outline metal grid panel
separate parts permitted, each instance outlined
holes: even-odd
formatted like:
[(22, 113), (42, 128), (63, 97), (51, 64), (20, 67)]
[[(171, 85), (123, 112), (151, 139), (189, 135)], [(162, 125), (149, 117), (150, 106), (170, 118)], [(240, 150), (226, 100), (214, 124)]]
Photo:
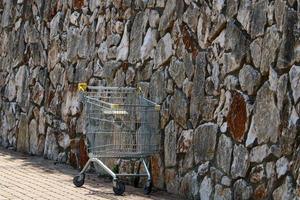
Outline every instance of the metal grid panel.
[(88, 151), (95, 157), (118, 157), (123, 158), (144, 157), (156, 153), (160, 150), (159, 114), (159, 106), (141, 96), (137, 90), (133, 88), (98, 87), (97, 87), (89, 87), (89, 91), (84, 93), (83, 94), (85, 106), (86, 124), (86, 131), (88, 142)]

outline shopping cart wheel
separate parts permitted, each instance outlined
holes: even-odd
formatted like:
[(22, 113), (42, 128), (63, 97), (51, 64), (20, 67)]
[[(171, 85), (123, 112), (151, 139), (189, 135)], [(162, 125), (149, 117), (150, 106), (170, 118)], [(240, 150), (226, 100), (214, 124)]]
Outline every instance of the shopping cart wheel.
[(84, 184), (85, 178), (85, 174), (80, 174), (82, 175), (78, 175), (73, 178), (73, 182), (76, 187), (80, 187)]
[(124, 193), (125, 189), (125, 184), (123, 182), (119, 181), (118, 182), (117, 180), (116, 185), (114, 188), (113, 186), (113, 190), (116, 195), (122, 195)]
[(144, 194), (147, 195), (151, 193), (152, 189), (152, 181), (148, 181), (144, 187)]

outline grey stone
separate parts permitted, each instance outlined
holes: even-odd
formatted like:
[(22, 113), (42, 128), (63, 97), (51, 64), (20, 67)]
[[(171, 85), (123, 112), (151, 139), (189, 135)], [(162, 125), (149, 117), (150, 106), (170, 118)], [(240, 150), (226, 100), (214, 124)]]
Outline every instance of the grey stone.
[(215, 151), (217, 132), (218, 134), (218, 125), (211, 123), (207, 123), (202, 125), (201, 125), (197, 128), (196, 129), (194, 133), (194, 139), (193, 144), (195, 148), (194, 151), (195, 162), (196, 164), (200, 162), (211, 160), (213, 159)]
[(199, 191), (199, 184), (197, 178), (197, 174), (193, 171), (192, 171), (188, 173), (183, 177), (179, 191), (181, 193), (187, 198), (189, 199), (193, 199), (197, 198)]
[(35, 155), (39, 154), (38, 149), (38, 125), (36, 120), (34, 119), (32, 120), (31, 121), (29, 125), (29, 129), (28, 130), (30, 135), (29, 146), (30, 146), (29, 151), (30, 154)]
[(211, 22), (209, 19), (211, 16), (211, 10), (208, 5), (204, 2), (202, 6), (199, 8), (201, 9), (197, 26), (197, 36), (200, 47), (204, 49), (208, 47), (209, 41), (209, 34), (211, 26)]
[(187, 76), (190, 81), (191, 81), (194, 74), (195, 67), (194, 67), (192, 58), (192, 54), (186, 53), (184, 56), (183, 60), (185, 67), (185, 71)]
[(166, 169), (165, 172), (165, 176), (167, 181), (166, 182), (166, 188), (168, 192), (173, 193), (177, 193), (179, 190), (180, 184), (180, 180), (178, 174), (178, 172), (174, 169), (170, 168), (172, 169)]
[(205, 88), (205, 70), (207, 63), (206, 58), (206, 54), (204, 53), (199, 53), (197, 56), (196, 60), (195, 75), (193, 81), (193, 87), (191, 96), (190, 109), (190, 117), (194, 128), (196, 127), (200, 116), (200, 112), (199, 112), (201, 104), (205, 95), (204, 86)]
[(250, 31), (250, 26), (252, 10), (252, 1), (250, 0), (241, 0), (240, 3), (238, 12), (237, 19), (241, 24), (245, 30), (249, 33)]
[(294, 65), (293, 65), (289, 72), (289, 77), (291, 85), (291, 87), (293, 95), (294, 102), (297, 103), (300, 98), (300, 66)]
[(247, 172), (250, 165), (249, 158), (249, 154), (247, 148), (246, 148), (242, 145), (235, 145), (234, 147), (233, 156), (233, 160), (231, 168), (231, 172), (232, 178), (245, 177)]
[(129, 47), (129, 54), (128, 61), (131, 63), (135, 63), (140, 59), (141, 55), (140, 56), (140, 51), (143, 41), (143, 35), (145, 32), (146, 27), (148, 19), (147, 15), (143, 12), (140, 12), (136, 14), (133, 24), (131, 28)]
[(30, 137), (30, 133), (28, 131), (28, 118), (26, 114), (25, 113), (21, 113), (20, 118), (19, 125), (18, 123), (17, 140), (17, 151), (25, 153), (28, 153), (30, 149), (30, 145), (29, 141)]
[(156, 39), (157, 31), (157, 30), (149, 28), (144, 38), (144, 41), (141, 47), (140, 52), (142, 62), (143, 62), (151, 56), (151, 54), (154, 54), (154, 48), (156, 47), (157, 43)]
[(267, 144), (264, 144), (260, 146), (257, 146), (251, 149), (250, 156), (250, 160), (251, 162), (260, 163), (262, 162), (268, 157), (269, 153), (269, 148)]
[(250, 33), (252, 38), (255, 38), (264, 34), (264, 30), (267, 20), (266, 16), (267, 12), (268, 1), (267, 0), (263, 0), (263, 1), (256, 2), (253, 7), (253, 11), (251, 21)]
[(227, 176), (223, 176), (221, 180), (221, 183), (222, 185), (230, 187), (231, 185), (231, 179)]
[(3, 3), (4, 6), (1, 21), (1, 27), (5, 28), (6, 27), (10, 25), (13, 21), (13, 9), (15, 5), (13, 4), (16, 4), (12, 1), (7, 0), (3, 1)]
[(190, 130), (183, 130), (181, 133), (179, 138), (177, 142), (176, 152), (179, 153), (188, 153), (189, 149), (192, 147), (193, 139), (193, 129), (188, 129)]
[(58, 65), (55, 65), (54, 69), (51, 71), (49, 76), (50, 78), (50, 80), (53, 86), (55, 87), (58, 85), (56, 84), (61, 84), (61, 85), (63, 84), (63, 80), (64, 68), (62, 68), (61, 64), (56, 64)]
[(55, 132), (50, 128), (47, 129), (47, 130), (45, 142), (44, 153), (44, 157), (53, 160), (57, 160), (59, 152), (59, 151), (55, 135)]
[(214, 183), (220, 183), (224, 174), (222, 171), (217, 168), (212, 166), (211, 168), (210, 166), (210, 174), (212, 175), (210, 175)]
[(280, 111), (282, 110), (284, 106), (284, 102), (286, 97), (287, 90), (288, 90), (287, 86), (288, 82), (289, 79), (288, 74), (283, 74), (285, 75), (280, 76), (278, 80), (276, 93), (277, 95), (277, 106)]
[(198, 173), (200, 176), (204, 176), (209, 170), (210, 165), (209, 161), (208, 161), (204, 163), (200, 165), (199, 165), (198, 169)]
[(137, 80), (148, 81), (150, 80), (152, 76), (153, 60), (152, 60), (148, 62), (144, 65), (145, 66), (140, 67), (137, 72)]
[(211, 76), (210, 76), (206, 78), (205, 83), (205, 90), (206, 94), (211, 96), (214, 95), (215, 89), (213, 81)]
[(239, 84), (239, 80), (236, 76), (232, 75), (228, 75), (225, 79), (224, 81), (224, 85), (225, 85), (227, 90), (234, 90), (238, 88)]
[(276, 143), (278, 138), (279, 133), (278, 132), (280, 124), (280, 120), (279, 111), (275, 104), (275, 100), (273, 94), (273, 92), (269, 89), (270, 85), (267, 81), (260, 89), (257, 94), (256, 103), (253, 116), (248, 135), (246, 142), (246, 146), (251, 146), (256, 138), (259, 145), (260, 144), (269, 142)]
[(289, 169), (289, 160), (285, 157), (284, 157), (280, 158), (280, 159), (276, 161), (276, 171), (278, 179), (286, 174)]
[(249, 184), (243, 179), (239, 179), (234, 183), (233, 190), (233, 199), (236, 199), (247, 200), (251, 198), (253, 191), (252, 186)]
[(124, 29), (124, 23), (120, 21), (117, 21), (115, 24), (115, 28), (114, 28), (116, 33), (121, 34), (123, 33)]
[(266, 176), (264, 166), (263, 164), (259, 164), (261, 165), (257, 165), (252, 168), (250, 172), (250, 182), (253, 183), (258, 183), (262, 181)]
[(167, 0), (165, 8), (163, 12), (163, 14), (160, 19), (158, 31), (159, 31), (161, 35), (164, 35), (167, 29), (172, 25), (175, 20), (176, 19), (182, 16), (184, 8), (184, 2), (182, 1), (171, 0)]
[(270, 179), (276, 177), (275, 167), (275, 163), (273, 162), (269, 162), (267, 163), (266, 164), (266, 175), (268, 179)]
[(271, 67), (270, 66), (269, 73), (269, 77), (270, 89), (275, 92), (276, 92), (278, 84), (278, 75), (276, 71)]
[(200, 103), (198, 112), (199, 111), (201, 113), (202, 121), (209, 121), (213, 119), (214, 117), (214, 112), (218, 104), (218, 100), (215, 98), (211, 96), (206, 96)]
[(226, 9), (226, 15), (228, 18), (232, 18), (233, 17), (237, 14), (238, 10), (239, 1), (237, 0), (229, 0), (225, 3), (227, 4)]
[(92, 54), (93, 55), (94, 55), (95, 49), (95, 30), (93, 26), (89, 27), (85, 27), (82, 31), (80, 35), (79, 41), (80, 48), (78, 48), (78, 57), (83, 58), (90, 58)]
[(179, 127), (173, 120), (169, 122), (165, 129), (164, 151), (165, 155), (165, 166), (168, 167), (174, 167), (176, 164), (176, 160), (177, 156), (176, 151), (176, 147), (177, 135), (179, 131)]
[(80, 25), (78, 23), (80, 22), (78, 20), (80, 16), (80, 15), (81, 14), (76, 11), (74, 11), (70, 16), (70, 23), (71, 23), (76, 26)]
[(281, 31), (283, 30), (283, 24), (285, 12), (287, 7), (286, 5), (286, 1), (282, 0), (275, 0), (274, 7), (275, 7), (274, 11), (275, 21), (276, 19), (276, 24), (277, 28)]
[(58, 141), (57, 141), (60, 147), (62, 147), (65, 151), (70, 145), (70, 138), (68, 134), (64, 133), (60, 133), (58, 136)]
[(20, 66), (15, 77), (16, 83), (17, 95), (16, 102), (18, 102), (22, 109), (25, 111), (27, 110), (29, 101), (29, 86), (28, 88), (29, 82), (29, 71), (27, 66)]
[(282, 37), (282, 41), (280, 45), (277, 62), (276, 64), (276, 68), (281, 70), (282, 69), (288, 69), (295, 61), (295, 50), (297, 39), (296, 34), (293, 34), (297, 31), (294, 31), (297, 26), (299, 27), (297, 24), (299, 20), (300, 16), (298, 16), (298, 12), (292, 9), (288, 8), (287, 8), (284, 14), (283, 27), (282, 29), (283, 33)]
[(175, 95), (171, 97), (170, 104), (170, 113), (174, 120), (183, 127), (186, 128), (187, 116), (187, 110), (188, 102), (184, 94), (180, 90), (176, 90), (174, 94)]
[[(243, 60), (246, 56), (249, 50), (249, 46), (250, 42), (249, 41), (243, 34), (234, 22), (235, 21), (231, 21), (227, 26), (226, 30), (225, 39), (225, 46), (226, 50), (231, 50), (231, 52), (229, 53), (224, 53), (224, 73), (226, 74), (236, 70), (240, 68)], [(231, 38), (235, 38), (234, 40)]]
[(252, 60), (255, 67), (259, 69), (261, 64), (262, 57), (263, 45), (262, 47), (263, 39), (264, 38), (259, 37), (255, 39), (250, 45), (250, 51)]
[(269, 150), (269, 154), (271, 154), (278, 158), (280, 158), (282, 155), (282, 150), (280, 146), (276, 145), (272, 145)]
[[(101, 43), (97, 51), (97, 52), (99, 59), (103, 62), (101, 63), (105, 63), (107, 61), (108, 57), (108, 47), (106, 41), (102, 43)], [(125, 56), (126, 50), (126, 49), (123, 49), (122, 53), (125, 53), (121, 55), (123, 56), (124, 54)], [(117, 60), (123, 60), (119, 57), (117, 57)], [(117, 50), (117, 56), (119, 56), (118, 51), (118, 47)], [(127, 52), (126, 56), (127, 54), (126, 58), (127, 60), (128, 52), (128, 51)], [(122, 42), (121, 40), (121, 43), (119, 47), (121, 46)], [(128, 46), (127, 45), (127, 49), (128, 50)]]
[(218, 149), (217, 147), (216, 158), (216, 163), (218, 167), (222, 169), (225, 173), (229, 174), (230, 170), (231, 159), (233, 147), (232, 140), (228, 137), (226, 135), (222, 134), (219, 138)]
[(214, 91), (218, 91), (219, 90), (220, 82), (219, 76), (220, 74), (220, 67), (218, 63), (214, 62), (212, 64), (213, 68), (212, 69), (212, 79), (213, 87)]
[(187, 77), (183, 82), (183, 84), (182, 89), (185, 94), (187, 98), (191, 97), (192, 90), (193, 86), (193, 82), (189, 81)]
[(103, 78), (105, 78), (109, 80), (110, 81), (112, 81), (112, 79), (114, 76), (116, 72), (121, 65), (121, 63), (116, 61), (109, 61), (105, 63), (103, 67)]
[(173, 53), (172, 44), (173, 43), (171, 37), (171, 36), (168, 32), (165, 36), (160, 39), (157, 45), (156, 52), (155, 50), (154, 63), (154, 67), (155, 69), (163, 65), (169, 60)]
[(211, 177), (210, 179), (208, 176), (205, 176), (205, 177), (201, 183), (200, 186), (199, 195), (200, 193), (200, 199), (207, 199), (207, 200), (212, 198), (212, 194), (213, 188)]
[(196, 33), (197, 29), (198, 19), (199, 13), (200, 15), (200, 10), (198, 6), (194, 3), (191, 3), (186, 10), (183, 15), (183, 22), (185, 22), (189, 26), (192, 31)]
[(50, 40), (57, 36), (60, 32), (62, 27), (62, 20), (63, 14), (61, 12), (57, 12), (55, 16), (52, 19), (50, 23)]
[(270, 65), (273, 65), (275, 61), (276, 57), (276, 53), (278, 50), (280, 43), (281, 43), (280, 36), (277, 29), (276, 29), (275, 25), (272, 26), (267, 29), (267, 30), (262, 42), (261, 57), (260, 56), (261, 60), (260, 65), (259, 67), (262, 74), (263, 75), (267, 75), (269, 71)]
[(8, 99), (9, 101), (13, 101), (16, 97), (17, 95), (16, 84), (14, 75), (13, 74), (11, 75), (10, 76), (8, 83), (5, 88), (5, 95)]
[(108, 46), (108, 47), (117, 46), (119, 43), (121, 39), (121, 36), (118, 34), (113, 34), (108, 36), (106, 41)]
[(45, 91), (41, 84), (38, 82), (37, 81), (32, 91), (32, 96), (33, 102), (40, 106), (44, 98), (44, 91)]
[(176, 84), (178, 88), (182, 88), (182, 85), (184, 81), (185, 77), (185, 70), (184, 63), (180, 61), (176, 60), (173, 56), (173, 58), (171, 62), (170, 67), (168, 69), (170, 76), (172, 77)]
[(48, 52), (48, 64), (47, 66), (49, 70), (52, 70), (56, 64), (60, 61), (60, 47), (59, 42), (61, 41), (57, 40), (56, 40), (52, 41), (52, 42), (50, 46), (50, 48)]
[(80, 113), (81, 109), (80, 108), (80, 101), (79, 93), (70, 91), (66, 91), (63, 98), (64, 100), (61, 105), (61, 112), (63, 116), (74, 116)]
[(77, 57), (77, 53), (80, 45), (78, 41), (79, 41), (80, 38), (79, 37), (80, 35), (79, 30), (78, 28), (70, 27), (67, 32), (67, 53), (66, 51), (67, 56), (67, 60), (73, 62)]
[(218, 184), (215, 187), (214, 200), (227, 200), (232, 198), (232, 193), (230, 188), (223, 187), (222, 185)]
[(152, 77), (151, 77), (149, 89), (150, 99), (157, 103), (161, 104), (167, 95), (166, 90), (166, 83), (164, 79), (165, 78), (163, 70), (158, 70), (154, 73), (153, 73)]
[(160, 18), (159, 14), (157, 10), (150, 10), (149, 17), (149, 24), (151, 28), (157, 28), (159, 24)]
[(135, 70), (131, 67), (130, 66), (126, 72), (126, 77), (125, 81), (126, 79), (126, 84), (129, 85), (134, 81), (135, 75)]
[(247, 92), (248, 95), (253, 95), (258, 88), (260, 84), (261, 77), (260, 73), (256, 70), (250, 65), (244, 65), (244, 67), (240, 70), (239, 75), (239, 80), (242, 90)]
[(293, 186), (293, 184), (292, 177), (288, 176), (285, 179), (283, 184), (274, 190), (273, 195), (273, 199), (276, 200), (289, 199), (287, 200), (293, 199), (297, 199), (297, 198), (294, 193)]
[(117, 48), (117, 59), (119, 62), (119, 60), (123, 61), (127, 60), (129, 52), (129, 38), (128, 25), (128, 21), (125, 25), (125, 27), (121, 41), (118, 47)]

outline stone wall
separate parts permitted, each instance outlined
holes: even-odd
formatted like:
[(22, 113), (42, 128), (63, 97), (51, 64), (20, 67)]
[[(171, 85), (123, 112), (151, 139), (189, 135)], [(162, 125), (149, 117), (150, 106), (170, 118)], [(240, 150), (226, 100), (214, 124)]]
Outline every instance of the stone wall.
[(152, 170), (155, 186), (173, 193), (179, 193), (189, 198), (213, 199), (271, 199), (291, 199), (300, 193), (300, 133), (300, 102), (300, 2), (296, 0), (262, 0), (258, 1), (242, 0), (105, 0), (0, 0), (0, 116), (0, 142), (4, 146), (35, 155), (42, 155), (46, 158), (69, 163), (74, 166), (82, 166), (87, 158), (84, 139), (83, 120), (81, 116), (82, 107), (78, 100), (76, 86), (77, 82), (86, 82), (90, 85), (131, 86), (141, 86), (144, 95), (162, 105), (160, 124), (164, 146), (160, 155), (152, 157)]

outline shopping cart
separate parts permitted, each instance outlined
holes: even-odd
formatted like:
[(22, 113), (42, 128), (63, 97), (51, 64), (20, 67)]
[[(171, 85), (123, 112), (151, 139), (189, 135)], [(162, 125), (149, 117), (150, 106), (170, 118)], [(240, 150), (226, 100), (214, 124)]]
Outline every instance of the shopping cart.
[[(89, 158), (90, 158), (80, 173), (74, 177), (73, 182), (75, 186), (80, 187), (84, 184), (85, 174), (91, 163), (97, 164), (113, 178), (113, 190), (116, 195), (122, 195), (125, 190), (125, 184), (119, 178), (124, 176), (137, 178), (142, 177), (147, 177), (147, 181), (144, 190), (144, 194), (150, 194), (152, 187), (151, 175), (146, 161), (149, 161), (149, 156), (159, 152), (160, 148), (159, 115), (160, 106), (142, 96), (140, 90), (135, 88), (128, 88), (93, 86), (87, 86), (84, 84), (79, 84), (79, 89), (81, 90), (82, 100), (84, 107), (85, 126), (88, 148)], [(145, 173), (116, 173), (100, 160), (104, 158), (112, 158), (132, 160), (139, 160), (145, 168)]]

